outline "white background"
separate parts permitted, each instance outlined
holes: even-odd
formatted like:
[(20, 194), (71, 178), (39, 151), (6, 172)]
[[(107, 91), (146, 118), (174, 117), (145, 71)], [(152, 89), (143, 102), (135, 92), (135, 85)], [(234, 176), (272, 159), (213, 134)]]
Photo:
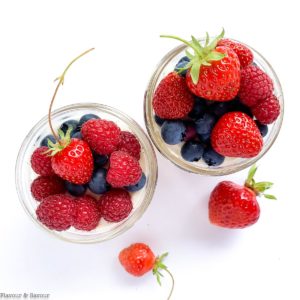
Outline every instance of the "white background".
[[(144, 299), (166, 299), (171, 283), (166, 276), (160, 288), (150, 274), (142, 278), (134, 278), (125, 273), (118, 263), (117, 256), (121, 249), (133, 242), (143, 241), (149, 244), (156, 253), (170, 252), (166, 262), (176, 279), (173, 299), (237, 300), (260, 299), (299, 299), (300, 203), (298, 190), (299, 170), (299, 114), (300, 110), (299, 71), (299, 14), (295, 1), (221, 1), (135, 1), (31, 1), (0, 1), (0, 58), (1, 140), (0, 253), (0, 293), (51, 293), (51, 299)], [(151, 74), (161, 57), (179, 43), (159, 38), (159, 34), (176, 34), (187, 38), (192, 34), (201, 37), (207, 31), (213, 35), (219, 33), (223, 26), (228, 36), (244, 41), (258, 50), (271, 62), (283, 85), (286, 104), (285, 119), (279, 138), (269, 152), (260, 162), (257, 179), (276, 182), (273, 192), (279, 201), (260, 200), (261, 218), (257, 224), (245, 230), (227, 230), (211, 226), (207, 218), (207, 204), (210, 191), (222, 178), (202, 177), (181, 171), (157, 153), (159, 165), (159, 180), (153, 201), (141, 220), (131, 229), (120, 237), (102, 244), (88, 245), (70, 244), (51, 237), (35, 226), (25, 213), (17, 198), (14, 182), (14, 166), (19, 147), (26, 134), (37, 121), (46, 114), (54, 86), (53, 80), (73, 57), (92, 46), (97, 48), (72, 67), (58, 96), (55, 107), (83, 101), (100, 102), (119, 108), (134, 118), (143, 126), (143, 95)], [(246, 174), (246, 170), (225, 178), (242, 183)]]

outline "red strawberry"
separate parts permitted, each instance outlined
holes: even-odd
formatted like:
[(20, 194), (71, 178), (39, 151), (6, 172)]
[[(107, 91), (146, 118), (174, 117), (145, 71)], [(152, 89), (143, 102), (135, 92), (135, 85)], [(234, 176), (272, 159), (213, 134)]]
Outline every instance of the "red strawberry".
[(190, 61), (182, 70), (187, 69), (186, 80), (188, 87), (195, 95), (209, 100), (222, 101), (227, 101), (232, 99), (237, 95), (240, 84), (240, 63), (238, 57), (234, 51), (228, 47), (220, 46), (217, 47), (217, 43), (223, 38), (224, 34), (224, 29), (221, 34), (214, 39), (210, 44), (208, 35), (204, 46), (201, 46), (199, 41), (194, 37), (192, 35), (192, 41), (190, 42), (174, 36), (161, 36), (177, 39), (189, 46), (194, 50), (194, 55), (186, 51), (187, 56), (189, 57)]
[(100, 211), (101, 215), (106, 221), (111, 222), (119, 222), (126, 218), (130, 213), (132, 211), (133, 207), (130, 194), (126, 190), (120, 189), (112, 189), (101, 196), (100, 201)]
[(65, 188), (64, 181), (60, 178), (56, 176), (39, 176), (32, 182), (31, 187), (31, 191), (32, 195), (36, 200), (41, 201), (45, 198), (51, 195), (59, 194), (65, 192)]
[(210, 196), (209, 205), (209, 218), (211, 223), (222, 227), (231, 228), (243, 228), (256, 223), (260, 215), (260, 208), (256, 198), (257, 194), (261, 194), (270, 199), (275, 199), (275, 196), (263, 194), (265, 190), (270, 188), (273, 184), (269, 182), (263, 182), (255, 183), (253, 177), (257, 169), (254, 165), (249, 172), (248, 178), (244, 186), (228, 181), (222, 181), (215, 187)]
[(54, 172), (51, 165), (51, 157), (50, 155), (46, 153), (49, 147), (43, 146), (38, 148), (36, 148), (31, 157), (31, 166), (34, 171), (38, 174), (40, 175), (47, 176), (54, 175)]
[(194, 103), (194, 97), (189, 90), (186, 85), (185, 79), (181, 76), (175, 72), (171, 72), (164, 78), (161, 81), (156, 89), (152, 102), (155, 113), (158, 117), (165, 119), (178, 119), (186, 117), (193, 107)]
[(248, 158), (256, 156), (261, 150), (263, 145), (263, 140), (259, 130), (257, 126), (253, 120), (249, 116), (244, 113), (240, 112), (230, 112), (225, 114), (220, 118), (215, 126), (212, 131), (211, 138), (211, 144), (215, 151), (224, 156), (233, 157), (239, 157)]
[(56, 195), (52, 195), (46, 198), (41, 202), (36, 211), (37, 216), (39, 221), (50, 229), (59, 231), (66, 230), (72, 225), (75, 213), (75, 209), (74, 198), (68, 195), (64, 194), (58, 194)]
[(117, 149), (128, 153), (132, 156), (139, 160), (140, 158), (141, 147), (139, 142), (135, 135), (130, 132), (126, 131), (122, 131), (120, 137), (121, 135), (121, 140)]
[(254, 106), (264, 99), (272, 95), (274, 88), (272, 79), (263, 71), (259, 67), (251, 65), (241, 70), (241, 83), (239, 93), (239, 97), (242, 103), (250, 107)]
[(272, 95), (261, 101), (256, 105), (252, 108), (252, 113), (261, 124), (265, 124), (265, 125), (273, 123), (278, 117), (280, 113), (280, 105), (278, 100), (276, 96)]
[(240, 62), (241, 68), (244, 68), (251, 64), (253, 61), (253, 54), (251, 50), (249, 48), (242, 44), (229, 39), (222, 39), (218, 42), (217, 46), (224, 46), (230, 48), (236, 53), (238, 57)]
[(81, 131), (83, 138), (95, 152), (102, 155), (106, 155), (110, 154), (117, 149), (121, 139), (120, 135), (121, 131), (120, 129), (114, 122), (100, 119), (91, 119), (85, 123), (82, 127)]
[(75, 214), (73, 222), (73, 227), (79, 230), (90, 231), (96, 228), (98, 225), (101, 217), (99, 209), (95, 199), (90, 196), (86, 195), (75, 200)]
[(142, 175), (142, 170), (137, 160), (129, 154), (123, 151), (116, 151), (111, 154), (110, 159), (110, 166), (107, 175), (107, 182), (113, 187), (122, 187), (131, 185), (135, 185), (140, 179)]

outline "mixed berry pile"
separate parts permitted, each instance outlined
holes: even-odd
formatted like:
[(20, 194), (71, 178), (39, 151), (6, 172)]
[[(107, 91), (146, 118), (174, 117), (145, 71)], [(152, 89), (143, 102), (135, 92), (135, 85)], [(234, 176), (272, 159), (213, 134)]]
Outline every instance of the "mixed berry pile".
[(35, 149), (31, 157), (31, 166), (34, 172), (39, 175), (31, 184), (31, 194), (39, 203), (36, 212), (38, 220), (50, 229), (59, 231), (66, 230), (72, 226), (79, 230), (89, 231), (95, 229), (99, 224), (101, 217), (108, 222), (119, 222), (127, 218), (133, 208), (132, 193), (141, 189), (145, 186), (146, 178), (139, 163), (141, 151), (141, 146), (135, 135), (127, 131), (122, 131), (114, 122), (102, 119), (93, 114), (85, 114), (78, 120), (68, 120), (63, 123), (58, 131), (58, 141), (52, 134), (44, 137), (39, 147)]
[(204, 46), (194, 38), (189, 42), (173, 36), (165, 36), (185, 42), (194, 52), (193, 54), (186, 50), (186, 55), (179, 60), (173, 71), (163, 78), (157, 87), (152, 101), (156, 122), (161, 128), (161, 136), (165, 143), (172, 145), (180, 144), (183, 159), (190, 162), (195, 162), (201, 159), (209, 166), (216, 166), (221, 165), (226, 157), (234, 157), (249, 158), (258, 155), (263, 147), (263, 138), (268, 134), (268, 125), (273, 123), (278, 117), (280, 113), (280, 104), (274, 93), (274, 85), (270, 77), (253, 62), (253, 53), (249, 48), (237, 42), (223, 38), (224, 32), (210, 43), (208, 35)]

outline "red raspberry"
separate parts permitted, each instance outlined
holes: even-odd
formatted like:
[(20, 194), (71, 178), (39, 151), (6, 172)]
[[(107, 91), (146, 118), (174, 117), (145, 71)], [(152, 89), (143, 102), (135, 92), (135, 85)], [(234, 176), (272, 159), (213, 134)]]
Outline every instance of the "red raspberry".
[(262, 70), (256, 66), (251, 65), (241, 70), (241, 81), (239, 93), (238, 95), (242, 103), (250, 107), (255, 106), (259, 102), (268, 97), (272, 95), (274, 87), (272, 79)]
[(79, 230), (81, 230), (90, 231), (94, 229), (98, 226), (100, 219), (100, 212), (95, 199), (90, 196), (86, 195), (75, 200), (76, 211), (73, 223), (73, 227)]
[(39, 176), (32, 182), (31, 187), (31, 191), (32, 195), (36, 200), (41, 201), (45, 198), (51, 195), (59, 194), (65, 192), (65, 188), (64, 181), (58, 177), (56, 176)]
[(141, 147), (139, 142), (135, 135), (127, 131), (122, 131), (121, 134), (121, 141), (119, 145), (118, 150), (120, 150), (128, 153), (132, 156), (139, 160), (140, 158)]
[(251, 64), (253, 61), (253, 54), (251, 50), (244, 45), (237, 42), (233, 41), (229, 39), (222, 39), (218, 42), (217, 46), (225, 46), (230, 48), (236, 53), (238, 57), (240, 62), (241, 68), (244, 68)]
[(272, 95), (271, 96), (258, 103), (256, 106), (252, 107), (252, 113), (261, 124), (265, 124), (265, 125), (273, 123), (278, 117), (280, 113), (280, 105), (278, 100), (276, 96)]
[(44, 199), (40, 204), (36, 211), (37, 216), (39, 221), (50, 229), (59, 231), (66, 230), (72, 225), (75, 213), (75, 207), (74, 198), (68, 195), (64, 194), (59, 194), (55, 195), (52, 195)]
[(102, 155), (106, 155), (110, 154), (117, 149), (121, 139), (120, 136), (121, 130), (114, 122), (100, 119), (91, 119), (85, 123), (82, 127), (81, 131), (83, 138), (95, 152)]
[(107, 182), (113, 187), (122, 187), (131, 185), (135, 185), (140, 179), (142, 175), (142, 170), (137, 160), (129, 154), (123, 151), (116, 151), (111, 154), (110, 159), (110, 166), (107, 175)]
[(119, 222), (126, 218), (130, 213), (132, 211), (133, 207), (130, 194), (126, 190), (120, 189), (112, 189), (103, 195), (100, 199), (100, 211), (101, 215), (106, 221), (111, 222)]
[(49, 150), (47, 146), (43, 146), (38, 148), (36, 148), (31, 157), (31, 166), (32, 168), (37, 174), (45, 176), (54, 175), (54, 172), (51, 165), (51, 157), (49, 154), (45, 154), (46, 151)]

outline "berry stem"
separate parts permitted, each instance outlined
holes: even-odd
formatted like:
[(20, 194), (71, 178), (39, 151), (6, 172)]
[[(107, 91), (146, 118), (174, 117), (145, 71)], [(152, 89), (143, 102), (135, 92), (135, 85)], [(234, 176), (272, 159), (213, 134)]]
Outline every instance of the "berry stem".
[(51, 131), (57, 142), (60, 143), (60, 140), (57, 133), (55, 131), (52, 124), (51, 115), (52, 107), (58, 91), (60, 86), (64, 84), (64, 78), (66, 73), (73, 63), (86, 54), (95, 49), (93, 48), (91, 48), (82, 53), (71, 61), (67, 66), (63, 72), (61, 76), (57, 77), (54, 81), (57, 81), (58, 79), (58, 82), (51, 100), (48, 112), (48, 121), (50, 128)]
[(171, 290), (168, 296), (167, 300), (170, 300), (174, 289), (175, 281), (173, 276), (171, 272), (167, 269), (164, 270), (168, 273), (172, 280), (172, 285)]

